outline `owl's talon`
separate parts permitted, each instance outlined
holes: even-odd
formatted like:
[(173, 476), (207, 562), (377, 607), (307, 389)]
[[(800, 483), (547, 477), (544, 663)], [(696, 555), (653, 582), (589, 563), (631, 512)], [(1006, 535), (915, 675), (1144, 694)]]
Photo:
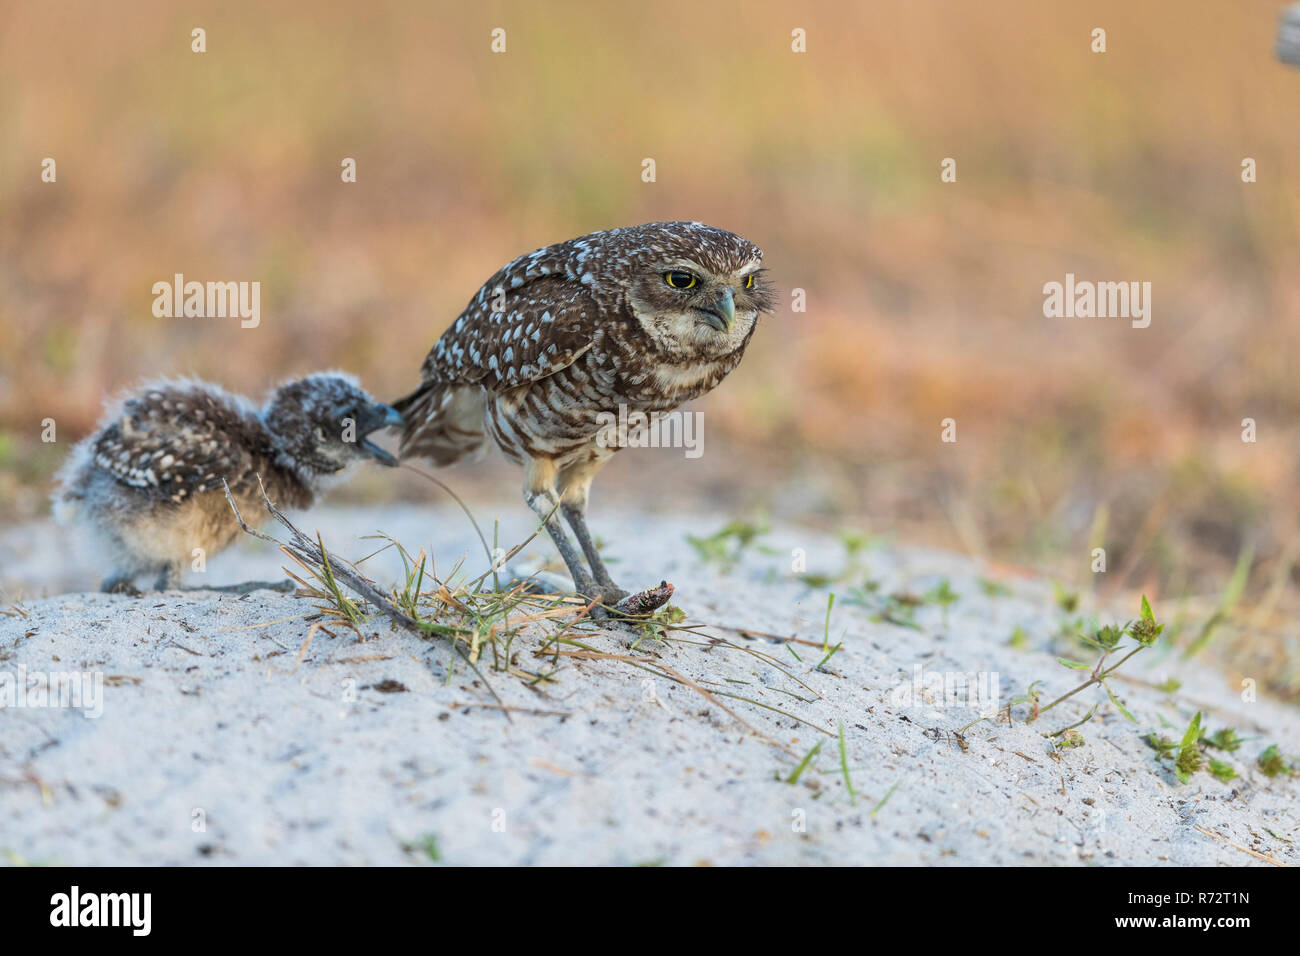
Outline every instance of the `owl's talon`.
[(638, 617), (650, 615), (666, 604), (672, 596), (675, 590), (674, 586), (666, 581), (662, 581), (658, 586), (645, 589), (626, 596), (617, 604), (616, 612), (623, 615)]
[(588, 593), (582, 595), (585, 600), (598, 602), (592, 607), (591, 616), (596, 619), (623, 618), (638, 618), (651, 614), (668, 602), (674, 592), (674, 586), (663, 580), (660, 585), (635, 592), (628, 592), (614, 586), (588, 589)]

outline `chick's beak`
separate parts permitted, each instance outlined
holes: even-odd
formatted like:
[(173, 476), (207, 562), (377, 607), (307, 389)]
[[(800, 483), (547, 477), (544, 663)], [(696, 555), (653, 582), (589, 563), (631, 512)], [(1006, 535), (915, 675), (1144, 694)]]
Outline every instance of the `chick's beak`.
[(729, 332), (735, 320), (734, 291), (727, 286), (709, 308), (702, 310), (705, 322), (715, 329), (721, 332)]
[(392, 407), (382, 403), (375, 403), (364, 408), (358, 414), (357, 426), (358, 446), (361, 453), (384, 465), (392, 467), (398, 464), (397, 458), (368, 438), (371, 433), (379, 430), (402, 425), (403, 420), (400, 414)]

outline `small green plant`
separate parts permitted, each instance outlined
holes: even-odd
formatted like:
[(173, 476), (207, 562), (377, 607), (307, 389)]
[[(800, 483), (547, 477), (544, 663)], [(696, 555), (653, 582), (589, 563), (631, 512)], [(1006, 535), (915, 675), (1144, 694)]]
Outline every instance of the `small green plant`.
[(1166, 736), (1150, 733), (1145, 741), (1156, 751), (1158, 760), (1174, 760), (1174, 773), (1181, 783), (1187, 783), (1192, 775), (1203, 768), (1221, 782), (1227, 782), (1239, 776), (1235, 768), (1224, 761), (1209, 757), (1205, 750), (1213, 748), (1230, 753), (1239, 749), (1243, 741), (1232, 728), (1224, 728), (1208, 736), (1203, 725), (1201, 712), (1197, 712), (1189, 724), (1181, 740), (1176, 742)]
[(1234, 752), (1240, 748), (1243, 742), (1239, 737), (1235, 729), (1225, 727), (1206, 739), (1208, 745), (1229, 753)]
[(902, 782), (901, 778), (894, 783), (881, 800), (873, 809), (870, 814), (873, 819), (885, 805), (897, 790)]
[(853, 787), (849, 771), (844, 731), (844, 724), (840, 720), (838, 728), (838, 734), (839, 750), (841, 770), (850, 799), (851, 805), (856, 806), (856, 794)]
[(1067, 591), (1058, 583), (1054, 582), (1053, 586), (1056, 603), (1061, 610), (1068, 614), (1072, 614), (1076, 612), (1079, 605), (1080, 597), (1078, 591)]
[(1016, 626), (1007, 642), (1010, 647), (1020, 650), (1028, 648), (1028, 635), (1022, 626)]
[(841, 642), (829, 649), (818, 663), (812, 670), (821, 671), (826, 663), (842, 648), (843, 644)]
[(730, 570), (742, 559), (744, 555), (769, 529), (765, 523), (743, 521), (737, 520), (729, 523), (712, 535), (704, 536), (687, 535), (687, 540), (706, 564), (714, 564), (725, 570)]
[(835, 593), (829, 593), (826, 614), (822, 649), (825, 655), (813, 670), (820, 670), (832, 656), (842, 648), (842, 641), (833, 647), (830, 647), (829, 634), (831, 614), (835, 600)]
[(1226, 782), (1238, 776), (1234, 768), (1223, 762), (1212, 758), (1208, 760), (1208, 771), (1221, 782)]
[(826, 588), (834, 584), (851, 580), (863, 572), (861, 555), (868, 549), (877, 545), (878, 539), (866, 533), (854, 530), (840, 530), (837, 536), (844, 550), (844, 563), (840, 570), (834, 573), (818, 572), (807, 572), (799, 575), (799, 581), (814, 589)]
[(1163, 735), (1158, 735), (1153, 732), (1151, 732), (1146, 739), (1147, 743), (1157, 752), (1157, 759), (1164, 759), (1171, 758), (1176, 752), (1178, 748), (1178, 744), (1167, 736)]
[(953, 591), (949, 579), (943, 579), (938, 584), (926, 591), (923, 597), (926, 602), (939, 605), (942, 611), (944, 629), (948, 627), (948, 607), (959, 599), (960, 595)]
[(1204, 624), (1197, 636), (1183, 652), (1183, 658), (1187, 659), (1197, 654), (1210, 644), (1218, 628), (1230, 618), (1246, 586), (1253, 559), (1253, 550), (1248, 544), (1241, 547), (1236, 564), (1223, 592), (1218, 609)]
[(835, 583), (836, 579), (833, 575), (817, 573), (806, 573), (799, 576), (799, 580), (808, 586), (815, 589), (821, 589)]
[(1084, 737), (1078, 731), (1071, 728), (1063, 731), (1054, 742), (1054, 746), (1059, 750), (1071, 749), (1082, 746), (1086, 744)]
[(989, 597), (1003, 597), (1008, 596), (1012, 593), (1010, 588), (1001, 582), (982, 577), (978, 579), (978, 584), (983, 594)]
[(792, 785), (796, 784), (802, 775), (809, 767), (824, 744), (824, 740), (819, 740), (809, 751), (795, 768), (785, 782)]
[(920, 631), (920, 625), (915, 621), (916, 609), (923, 603), (921, 599), (909, 593), (896, 592), (887, 595), (879, 611), (872, 617), (872, 621), (888, 623)]
[(1037, 717), (1039, 713), (1039, 702), (1041, 697), (1041, 693), (1036, 686), (1042, 682), (1039, 680), (1034, 680), (1028, 687), (1025, 694), (1016, 696), (1009, 701), (1009, 706), (1015, 706), (1019, 704), (1030, 704), (1031, 712), (1028, 720), (1031, 721)]
[(875, 545), (876, 539), (870, 534), (853, 529), (844, 529), (838, 532), (839, 539), (846, 552), (846, 556), (851, 560), (859, 556), (862, 552)]
[[(1110, 687), (1108, 680), (1116, 670), (1137, 653), (1152, 646), (1158, 639), (1164, 627), (1157, 622), (1148, 599), (1142, 596), (1139, 620), (1129, 622), (1123, 626), (1107, 625), (1096, 629), (1092, 635), (1078, 635), (1083, 642), (1100, 653), (1094, 664), (1058, 657), (1058, 662), (1069, 669), (1090, 671), (1088, 680), (1039, 709), (1035, 699), (1028, 721), (1032, 721), (1079, 693), (1094, 685), (1101, 685), (1111, 702), (1130, 721), (1137, 721)], [(1120, 649), (1120, 643), (1126, 635), (1136, 642), (1136, 646), (1114, 663), (1108, 664), (1108, 658)], [(997, 714), (989, 714), (976, 719), (958, 731), (962, 735), (972, 726)], [(1095, 706), (1083, 720), (1063, 730), (1071, 729), (1089, 720), (1097, 712)], [(1005, 713), (1010, 717), (1010, 709), (1017, 701), (1012, 701), (996, 713)], [(1059, 736), (1064, 731), (1058, 731), (1048, 736)]]
[(825, 652), (829, 647), (829, 628), (832, 611), (835, 599), (835, 595), (832, 591), (828, 597), (824, 628), (823, 649)]
[(882, 589), (882, 582), (878, 579), (866, 578), (861, 586), (849, 590), (849, 600), (853, 603), (863, 606), (869, 606)]
[(1193, 773), (1202, 768), (1204, 759), (1200, 747), (1201, 725), (1201, 714), (1198, 710), (1189, 725), (1178, 747), (1175, 762), (1175, 774), (1181, 783), (1187, 783)]
[(434, 834), (426, 834), (417, 841), (402, 844), (402, 851), (413, 854), (422, 854), (432, 862), (440, 862), (441, 854), (437, 839)]
[(640, 627), (643, 635), (656, 640), (663, 640), (671, 628), (683, 622), (686, 618), (686, 614), (681, 608), (674, 605), (668, 604), (653, 613)]
[(1271, 779), (1282, 775), (1293, 776), (1298, 772), (1295, 763), (1286, 760), (1275, 743), (1263, 750), (1257, 759), (1257, 765), (1261, 772)]
[[(1040, 715), (1077, 693), (1095, 684), (1100, 684), (1117, 710), (1132, 722), (1137, 721), (1116, 695), (1107, 680), (1119, 667), (1136, 654), (1154, 644), (1163, 630), (1163, 625), (1157, 623), (1148, 599), (1143, 595), (1141, 602), (1140, 618), (1123, 626), (1106, 625), (1097, 629), (1092, 636), (1078, 635), (1081, 641), (1099, 651), (1099, 657), (1091, 667), (1090, 677), (1083, 684), (1042, 708)], [(1125, 636), (1132, 638), (1137, 645), (1115, 663), (1107, 666), (1107, 658), (1119, 649), (1120, 643)], [(1086, 663), (1058, 657), (1058, 662), (1068, 668), (1078, 670), (1089, 670), (1090, 666)]]

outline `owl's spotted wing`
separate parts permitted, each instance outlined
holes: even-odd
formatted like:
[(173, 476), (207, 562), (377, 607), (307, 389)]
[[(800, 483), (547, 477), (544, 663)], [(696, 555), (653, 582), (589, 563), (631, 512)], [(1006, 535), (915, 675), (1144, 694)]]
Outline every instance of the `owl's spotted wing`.
[(504, 391), (534, 382), (568, 366), (593, 346), (599, 309), (587, 285), (571, 274), (543, 272), (528, 269), (529, 256), (510, 264), (485, 284), (472, 302), (434, 346), (423, 367), (423, 379), (462, 385), (478, 384), (492, 391)]
[(149, 492), (156, 497), (180, 501), (194, 493), (220, 489), (223, 477), (234, 486), (245, 482), (253, 465), (251, 451), (257, 447), (257, 425), (245, 413), (205, 390), (152, 389), (126, 400), (116, 418), (95, 437), (91, 451), (94, 464), (123, 484)]

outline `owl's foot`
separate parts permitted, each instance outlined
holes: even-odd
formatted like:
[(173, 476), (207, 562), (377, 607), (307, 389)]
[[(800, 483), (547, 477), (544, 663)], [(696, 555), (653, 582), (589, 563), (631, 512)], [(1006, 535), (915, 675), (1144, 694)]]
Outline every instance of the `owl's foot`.
[(139, 598), (143, 596), (143, 592), (136, 587), (130, 577), (114, 576), (105, 579), (101, 585), (101, 592), (111, 594), (119, 594)]
[(578, 592), (580, 597), (589, 602), (595, 602), (591, 612), (592, 617), (602, 619), (617, 613), (617, 606), (630, 594), (614, 585), (603, 586), (592, 583)]
[[(533, 461), (526, 481), (525, 499), (544, 524), (571, 575), (577, 594), (592, 605), (590, 616), (595, 619), (621, 618), (647, 615), (666, 603), (673, 592), (673, 587), (664, 581), (657, 587), (632, 594), (617, 586), (612, 580), (587, 527), (583, 507), (570, 503), (560, 504), (552, 487), (536, 487), (536, 477), (551, 480), (554, 476)], [(557, 507), (561, 509), (578, 539), (582, 554), (577, 550), (554, 515)]]
[(673, 585), (665, 581), (661, 581), (660, 585), (625, 596), (616, 606), (616, 610), (620, 615), (629, 616), (642, 616), (651, 614), (667, 603), (672, 596), (675, 589)]
[(601, 587), (588, 589), (591, 593), (582, 594), (586, 600), (599, 602), (592, 608), (592, 616), (598, 619), (639, 617), (649, 615), (668, 602), (674, 592), (674, 586), (663, 580), (660, 585), (637, 592), (630, 593), (614, 586)]

